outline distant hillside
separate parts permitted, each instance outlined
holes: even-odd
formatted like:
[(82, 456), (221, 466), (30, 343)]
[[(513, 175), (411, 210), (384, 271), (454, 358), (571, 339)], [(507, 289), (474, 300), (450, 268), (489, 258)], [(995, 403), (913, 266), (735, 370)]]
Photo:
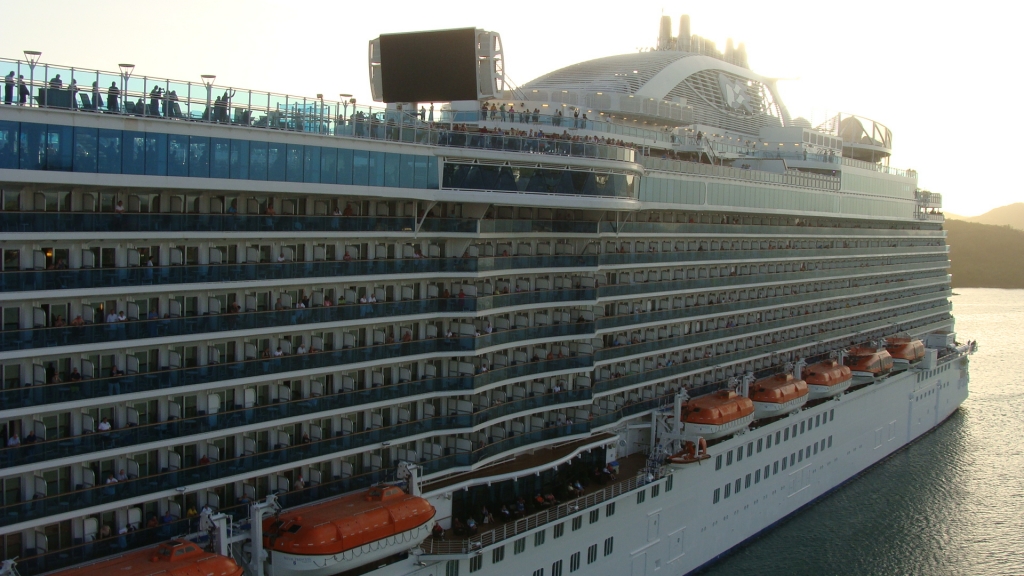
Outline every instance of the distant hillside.
[(1024, 203), (1016, 203), (996, 208), (978, 216), (969, 217), (946, 213), (947, 220), (957, 220), (999, 226), (1008, 226), (1020, 230), (1024, 230)]
[[(947, 241), (950, 246), (952, 284), (953, 288), (970, 287), (1024, 289), (1024, 267), (1020, 256), (1024, 253), (1024, 231), (1014, 229), (1007, 226), (998, 226), (953, 220), (947, 220), (944, 226), (948, 233)], [(1024, 203), (1012, 206), (1024, 206)]]

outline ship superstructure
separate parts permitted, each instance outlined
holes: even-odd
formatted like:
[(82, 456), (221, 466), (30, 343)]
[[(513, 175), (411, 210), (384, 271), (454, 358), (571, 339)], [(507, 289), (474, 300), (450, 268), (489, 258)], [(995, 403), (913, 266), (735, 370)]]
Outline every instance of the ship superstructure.
[[(656, 50), (595, 60), (556, 71), (484, 103), (455, 103), (441, 110), (381, 108), (147, 77), (125, 68), (114, 74), (5, 59), (15, 73), (11, 100), (0, 106), (0, 226), (3, 238), (0, 422), (4, 427), (0, 540), (23, 574), (42, 573), (209, 528), (199, 524), (203, 508), (241, 519), (270, 494), (285, 508), (328, 501), (399, 477), (411, 465), (446, 537), (402, 549), (380, 573), (459, 574), (517, 557), (567, 520), (580, 543), (627, 496), (638, 508), (619, 517), (642, 523), (651, 547), (643, 556), (602, 539), (562, 559), (536, 560), (536, 574), (575, 573), (606, 557), (636, 574), (671, 566), (674, 574), (692, 570), (871, 465), (944, 419), (967, 396), (966, 347), (955, 346), (941, 197), (918, 189), (916, 172), (889, 167), (891, 132), (879, 123), (843, 114), (817, 127), (790, 117), (772, 81), (748, 70), (743, 47), (722, 52), (690, 33), (687, 19), (678, 40), (664, 32)], [(896, 335), (924, 339), (930, 353), (887, 376), (870, 374), (777, 411), (748, 433), (748, 422), (712, 443), (703, 462), (664, 467), (672, 441), (705, 442), (680, 430), (678, 402), (784, 372), (788, 363), (822, 363), (846, 348)], [(787, 459), (766, 461), (733, 483), (709, 474), (785, 441), (836, 420), (807, 446), (806, 459), (869, 436), (879, 443), (819, 474), (808, 468), (783, 499), (722, 536), (707, 525), (704, 508), (719, 502), (787, 469)], [(681, 480), (687, 497), (674, 500), (700, 553), (684, 542), (682, 528), (661, 532), (645, 498), (675, 499)], [(486, 507), (499, 528), (455, 530)], [(280, 575), (302, 572), (271, 562), (265, 570)], [(239, 561), (253, 563), (251, 550), (238, 543)], [(20, 75), (30, 95), (20, 103)]]

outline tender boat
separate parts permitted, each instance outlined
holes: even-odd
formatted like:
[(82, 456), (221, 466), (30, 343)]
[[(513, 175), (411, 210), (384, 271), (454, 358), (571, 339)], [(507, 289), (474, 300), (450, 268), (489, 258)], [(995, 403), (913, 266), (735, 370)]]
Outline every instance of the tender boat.
[(809, 400), (833, 397), (845, 391), (853, 382), (852, 370), (835, 359), (831, 359), (813, 364), (804, 368), (801, 375), (808, 385)]
[(844, 360), (844, 364), (849, 367), (857, 383), (864, 383), (873, 381), (877, 378), (890, 372), (893, 366), (893, 358), (885, 348), (866, 346), (859, 346), (851, 348)]
[(83, 565), (53, 573), (53, 576), (149, 576), (159, 574), (167, 576), (242, 576), (243, 570), (233, 559), (210, 552), (205, 551), (200, 545), (186, 539), (173, 539), (157, 546), (140, 549), (92, 563)]
[(684, 408), (681, 417), (684, 427), (684, 435), (688, 438), (695, 440), (700, 437), (710, 440), (730, 435), (748, 426), (754, 418), (754, 405), (750, 398), (743, 396), (732, 390), (721, 390), (716, 392), (691, 399)]
[(924, 358), (925, 354), (925, 348), (924, 343), (920, 340), (907, 337), (888, 338), (885, 347), (887, 352), (892, 356), (893, 362), (893, 369), (898, 370), (906, 370), (913, 364)]
[(780, 373), (769, 377), (758, 380), (750, 387), (750, 399), (754, 402), (754, 419), (768, 418), (787, 414), (796, 410), (807, 402), (809, 392), (807, 383), (802, 379), (795, 378), (792, 374)]
[(264, 548), (269, 552), (274, 576), (302, 575), (307, 576), (329, 576), (359, 566), (371, 563), (408, 550), (420, 544), (430, 533), (429, 521), (435, 516), (435, 509), (425, 499), (407, 494), (399, 486), (379, 486), (336, 499), (291, 510), (278, 516), (264, 519)]

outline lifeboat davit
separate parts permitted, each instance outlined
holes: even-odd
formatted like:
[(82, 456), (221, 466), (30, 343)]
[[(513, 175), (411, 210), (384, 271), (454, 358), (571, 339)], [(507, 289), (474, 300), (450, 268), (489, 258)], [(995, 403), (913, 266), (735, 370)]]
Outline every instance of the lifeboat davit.
[(379, 486), (335, 499), (295, 509), (264, 520), (264, 548), (269, 552), (275, 576), (329, 576), (404, 552), (419, 545), (430, 533), (429, 521), (435, 516), (435, 510), (425, 499), (407, 494), (398, 486)]
[(53, 573), (54, 576), (146, 576), (157, 574), (168, 576), (242, 576), (243, 570), (233, 559), (203, 550), (199, 544), (183, 539), (174, 539), (163, 543), (156, 547), (148, 547), (80, 566)]
[(676, 464), (688, 464), (698, 462), (710, 458), (710, 456), (707, 452), (707, 444), (705, 438), (699, 438), (695, 441), (686, 441), (681, 451), (669, 457), (669, 461)]
[(851, 348), (844, 360), (845, 365), (850, 368), (855, 379), (861, 383), (873, 381), (877, 378), (890, 372), (893, 366), (893, 359), (887, 350), (864, 346)]
[(750, 398), (753, 402), (755, 419), (775, 417), (793, 412), (807, 402), (809, 390), (806, 382), (787, 373), (782, 373), (758, 380), (750, 388)]
[(835, 360), (827, 360), (805, 367), (800, 376), (807, 382), (809, 393), (809, 400), (833, 397), (845, 391), (851, 384), (853, 380), (852, 371), (849, 367), (841, 364)]
[(899, 370), (906, 370), (913, 364), (924, 358), (925, 352), (925, 347), (921, 340), (903, 337), (894, 338), (888, 339), (885, 347), (887, 352), (892, 356), (893, 362), (893, 368)]
[(721, 391), (691, 399), (684, 408), (681, 417), (684, 427), (684, 436), (693, 439), (700, 437), (711, 440), (732, 434), (748, 426), (754, 418), (754, 405), (750, 398), (738, 394), (733, 390), (719, 390)]

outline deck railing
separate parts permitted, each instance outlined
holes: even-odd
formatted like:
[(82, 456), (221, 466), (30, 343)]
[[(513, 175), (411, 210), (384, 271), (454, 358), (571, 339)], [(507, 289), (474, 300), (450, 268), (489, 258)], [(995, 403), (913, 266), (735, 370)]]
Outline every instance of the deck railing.
[[(465, 539), (443, 540), (430, 537), (420, 547), (426, 554), (435, 555), (465, 554), (527, 532), (541, 526), (558, 520), (595, 506), (648, 484), (648, 470), (642, 469), (637, 475), (614, 483), (598, 491), (508, 523)], [(654, 473), (655, 481), (664, 475), (665, 468), (659, 468)]]

